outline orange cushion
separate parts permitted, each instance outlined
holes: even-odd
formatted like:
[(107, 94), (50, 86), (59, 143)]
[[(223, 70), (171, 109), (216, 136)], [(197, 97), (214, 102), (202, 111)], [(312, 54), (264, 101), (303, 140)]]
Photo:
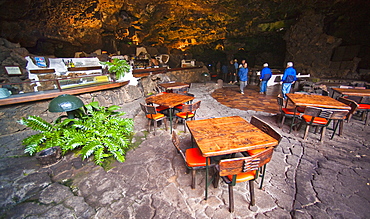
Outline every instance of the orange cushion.
[(186, 150), (185, 155), (187, 164), (189, 167), (206, 166), (206, 158), (202, 156), (201, 151), (198, 149), (200, 148), (191, 148)]
[(175, 115), (181, 118), (185, 119), (188, 113), (188, 118), (194, 117), (194, 113), (190, 112), (180, 112)]
[(370, 110), (370, 104), (357, 104), (359, 105), (358, 109), (366, 109)]
[(166, 115), (159, 113), (155, 114), (150, 114), (146, 115), (147, 118), (157, 120), (162, 118)]
[[(236, 181), (236, 183), (248, 181), (255, 179), (256, 173), (256, 171), (251, 171), (249, 172), (241, 173), (237, 174)], [(226, 177), (228, 177), (231, 182), (232, 180), (233, 175), (229, 175)]]
[[(289, 114), (294, 115), (294, 109), (282, 108), (282, 110), (283, 110), (285, 114)], [(296, 111), (295, 115), (299, 115), (301, 113), (297, 112)]]
[[(324, 125), (327, 124), (328, 120), (324, 118), (319, 117), (315, 117), (313, 123), (320, 124)], [(312, 116), (307, 115), (303, 115), (303, 118), (307, 123), (311, 121), (312, 120)]]
[(266, 150), (267, 149), (263, 148), (262, 149), (248, 150), (247, 153), (251, 156), (258, 154)]

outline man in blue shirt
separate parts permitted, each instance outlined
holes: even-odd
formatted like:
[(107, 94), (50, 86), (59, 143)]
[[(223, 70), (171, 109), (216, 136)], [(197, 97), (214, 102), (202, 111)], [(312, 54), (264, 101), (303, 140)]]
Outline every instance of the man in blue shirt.
[(281, 82), (282, 80), (282, 93), (285, 100), (287, 98), (286, 95), (288, 92), (289, 94), (292, 85), (296, 80), (296, 71), (293, 67), (293, 62), (288, 62), (284, 73)]
[(244, 63), (243, 67), (239, 68), (238, 74), (240, 81), (240, 90), (241, 94), (244, 94), (244, 88), (246, 87), (248, 79), (248, 75), (249, 69), (247, 67), (247, 63)]
[(272, 74), (271, 70), (268, 66), (268, 63), (264, 63), (263, 67), (264, 67), (261, 72), (260, 81), (261, 81), (260, 90), (260, 94), (266, 94), (267, 88), (267, 83), (270, 78), (271, 78)]

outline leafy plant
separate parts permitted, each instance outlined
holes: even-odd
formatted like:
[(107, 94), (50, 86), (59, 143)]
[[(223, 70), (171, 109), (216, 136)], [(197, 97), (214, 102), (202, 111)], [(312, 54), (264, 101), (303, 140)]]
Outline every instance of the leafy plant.
[(67, 151), (78, 150), (84, 160), (93, 155), (96, 165), (102, 165), (106, 158), (113, 157), (120, 162), (125, 162), (125, 153), (132, 147), (130, 141), (133, 131), (133, 120), (121, 117), (126, 113), (117, 111), (121, 107), (115, 105), (108, 107), (100, 106), (98, 102), (92, 102), (83, 107), (77, 117), (73, 119), (65, 119), (59, 122), (49, 123), (43, 119), (37, 116), (30, 116), (23, 118), (18, 122), (40, 132), (34, 135), (28, 137), (23, 140), (23, 144), (26, 145), (25, 152), (31, 155), (48, 148), (55, 146), (60, 146), (64, 155)]
[(108, 67), (108, 71), (115, 74), (118, 80), (119, 80), (125, 76), (125, 73), (129, 72), (131, 67), (130, 68), (129, 62), (128, 64), (126, 60), (122, 60), (120, 59), (115, 58), (110, 62), (99, 62), (103, 65), (105, 65)]

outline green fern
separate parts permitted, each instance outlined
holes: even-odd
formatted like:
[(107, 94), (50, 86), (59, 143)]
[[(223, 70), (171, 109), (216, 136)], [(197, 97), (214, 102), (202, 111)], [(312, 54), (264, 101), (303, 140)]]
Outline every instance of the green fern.
[(113, 157), (120, 162), (124, 162), (126, 152), (131, 149), (130, 137), (132, 136), (134, 123), (132, 119), (125, 119), (120, 117), (126, 113), (118, 111), (115, 111), (121, 108), (115, 105), (108, 107), (100, 106), (98, 102), (91, 102), (80, 109), (77, 118), (73, 119), (59, 119), (54, 123), (49, 123), (37, 116), (30, 116), (19, 121), (19, 123), (41, 132), (23, 139), (23, 144), (26, 145), (25, 152), (31, 155), (42, 150), (55, 146), (60, 146), (64, 155), (67, 151), (78, 150), (84, 160), (93, 155), (96, 164), (102, 165), (106, 158)]

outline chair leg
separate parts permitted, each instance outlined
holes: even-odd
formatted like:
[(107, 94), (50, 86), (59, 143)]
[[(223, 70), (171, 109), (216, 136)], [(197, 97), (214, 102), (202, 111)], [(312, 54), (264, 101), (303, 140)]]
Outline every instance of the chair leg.
[(214, 188), (218, 188), (220, 178), (219, 173), (215, 171), (216, 173), (215, 172), (216, 176), (214, 178), (213, 184)]
[(175, 129), (177, 128), (178, 118), (177, 116), (175, 122), (173, 125)]
[(255, 201), (254, 188), (254, 184), (253, 180), (250, 180), (249, 182), (250, 194), (250, 198), (251, 200), (250, 205), (253, 206), (255, 205)]
[(157, 125), (158, 122), (156, 121), (154, 121), (154, 135), (156, 135), (156, 131)]
[(280, 126), (281, 130), (283, 127), (283, 125), (285, 120), (285, 116), (283, 114)]
[(167, 118), (164, 119), (165, 126), (166, 132), (168, 129), (167, 122)]
[(191, 188), (194, 189), (195, 189), (196, 179), (196, 170), (194, 169), (190, 170), (192, 171), (192, 183)]
[(148, 119), (148, 131), (150, 134), (151, 121), (152, 120)]
[(261, 178), (260, 185), (259, 184), (259, 189), (262, 189), (264, 179), (266, 167), (267, 164), (266, 164), (262, 166), (261, 169), (261, 175), (260, 173)]
[(322, 127), (321, 135), (320, 140), (321, 144), (324, 140), (326, 129), (325, 125), (324, 127)]
[(303, 139), (306, 140), (308, 134), (309, 128), (311, 126), (307, 125), (306, 126), (306, 127)]
[(233, 194), (233, 187), (230, 183), (228, 186), (229, 192), (229, 210), (230, 212), (234, 212), (234, 203), (233, 199), (234, 201)]

